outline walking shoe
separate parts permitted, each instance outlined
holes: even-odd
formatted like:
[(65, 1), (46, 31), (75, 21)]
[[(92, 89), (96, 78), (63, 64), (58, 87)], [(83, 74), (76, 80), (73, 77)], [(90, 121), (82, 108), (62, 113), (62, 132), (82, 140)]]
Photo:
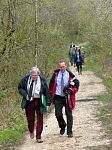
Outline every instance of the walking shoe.
[(34, 137), (34, 133), (31, 133), (30, 131), (30, 138), (33, 139)]
[(60, 134), (63, 135), (65, 133), (65, 129), (60, 129)]
[(64, 126), (65, 127), (60, 129), (60, 134), (63, 135), (65, 133), (66, 123), (65, 122)]
[(36, 143), (43, 143), (43, 141), (44, 140), (40, 139), (35, 140), (38, 142)]
[(65, 133), (66, 123), (65, 126), (62, 130), (62, 127), (60, 130), (60, 134), (63, 135)]
[(69, 135), (68, 133), (68, 138), (72, 138), (73, 136), (73, 134), (71, 132)]

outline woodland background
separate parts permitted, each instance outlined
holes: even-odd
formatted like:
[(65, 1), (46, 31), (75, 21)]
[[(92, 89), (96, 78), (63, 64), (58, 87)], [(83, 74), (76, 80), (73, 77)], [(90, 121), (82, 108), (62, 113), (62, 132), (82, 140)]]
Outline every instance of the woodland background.
[(19, 96), (17, 88), (19, 80), (27, 73), (32, 66), (37, 65), (40, 69), (43, 75), (49, 80), (50, 77), (53, 70), (57, 67), (57, 63), (60, 58), (65, 58), (67, 62), (69, 61), (68, 54), (69, 45), (73, 42), (77, 45), (81, 45), (85, 47), (86, 57), (85, 69), (93, 70), (97, 75), (101, 77), (108, 90), (108, 93), (103, 95), (99, 95), (98, 99), (103, 101), (106, 104), (100, 109), (101, 115), (100, 117), (111, 139), (112, 137), (112, 129), (111, 125), (112, 119), (112, 1), (110, 0), (43, 0), (0, 0), (0, 68), (0, 135), (0, 144), (5, 144), (7, 141), (14, 142), (18, 141), (21, 137), (26, 129), (26, 121), (24, 115), (24, 111), (22, 111), (20, 107), (21, 97)]

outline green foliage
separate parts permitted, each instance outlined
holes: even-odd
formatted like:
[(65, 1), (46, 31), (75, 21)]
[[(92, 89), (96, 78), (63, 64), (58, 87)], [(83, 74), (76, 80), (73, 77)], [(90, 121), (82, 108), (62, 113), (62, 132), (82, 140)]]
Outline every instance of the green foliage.
[(109, 98), (109, 94), (108, 93), (106, 94), (107, 93), (99, 95), (98, 94), (97, 99), (103, 101), (107, 103), (107, 102)]
[[(0, 123), (0, 130), (6, 130), (3, 132), (7, 135), (11, 133), (7, 127), (9, 126), (12, 127), (12, 126), (16, 127), (18, 120), (24, 120), (24, 114), (21, 113), (20, 104), (20, 99), (21, 99), (18, 95), (17, 87), (19, 81), (23, 75), (29, 72), (30, 67), (37, 65), (40, 69), (43, 75), (45, 75), (47, 79), (49, 79), (53, 70), (56, 69), (58, 61), (63, 58), (68, 62), (68, 49), (71, 42), (78, 43), (82, 42), (86, 44), (84, 46), (86, 50), (86, 57), (88, 60), (85, 68), (89, 68), (93, 70), (104, 79), (104, 82), (108, 89), (109, 93), (112, 91), (112, 71), (111, 67), (112, 61), (112, 51), (111, 49), (112, 45), (111, 41), (112, 37), (111, 31), (112, 21), (112, 15), (110, 15), (111, 9), (111, 4), (110, 0), (99, 0), (101, 1), (93, 0), (71, 0), (67, 1), (63, 0), (46, 0), (48, 1), (40, 0), (42, 1), (37, 0), (37, 7), (35, 0), (29, 0), (28, 2), (25, 0), (21, 0), (17, 1), (13, 0), (1, 0), (0, 3), (1, 10), (0, 13), (0, 70), (1, 74), (0, 79), (0, 107), (0, 120), (3, 120)], [(13, 130), (14, 134), (18, 134), (14, 128)]]
[(17, 142), (18, 141), (22, 138), (23, 134), (26, 130), (26, 123), (20, 120), (19, 121), (16, 127), (12, 128), (13, 127), (9, 128), (4, 129), (6, 130), (0, 131), (0, 144), (5, 144), (7, 142), (8, 145), (10, 143), (8, 143), (12, 138), (13, 142)]

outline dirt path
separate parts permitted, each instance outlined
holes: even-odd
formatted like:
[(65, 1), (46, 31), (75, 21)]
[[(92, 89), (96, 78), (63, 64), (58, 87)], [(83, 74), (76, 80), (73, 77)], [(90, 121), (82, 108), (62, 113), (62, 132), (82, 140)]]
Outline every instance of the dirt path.
[[(47, 119), (44, 120), (44, 128), (43, 132), (42, 137), (44, 141), (42, 144), (36, 143), (35, 140), (31, 140), (28, 133), (25, 137), (24, 144), (23, 144), (16, 149), (19, 150), (84, 150), (89, 146), (108, 145), (109, 141), (107, 137), (105, 136), (105, 132), (103, 131), (101, 126), (101, 122), (97, 120), (96, 115), (97, 108), (102, 105), (101, 102), (96, 101), (95, 96), (96, 98), (96, 95), (106, 91), (105, 87), (102, 84), (102, 80), (96, 77), (92, 72), (86, 71), (81, 75), (77, 76), (77, 77), (80, 81), (80, 89), (77, 95), (77, 99), (76, 108), (73, 112), (73, 121), (74, 119), (73, 131), (74, 137), (70, 139), (67, 137), (66, 132), (62, 137), (59, 133), (59, 130), (57, 122), (54, 113), (54, 109)], [(75, 71), (73, 67), (70, 68), (73, 72)]]

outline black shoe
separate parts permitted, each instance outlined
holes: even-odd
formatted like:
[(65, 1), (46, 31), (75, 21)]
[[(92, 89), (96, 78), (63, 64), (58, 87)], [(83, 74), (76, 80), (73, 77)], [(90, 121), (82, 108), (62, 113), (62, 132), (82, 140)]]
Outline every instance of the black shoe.
[(71, 132), (69, 135), (68, 133), (68, 138), (72, 138), (73, 136), (73, 134)]
[(62, 136), (65, 132), (66, 124), (65, 122), (64, 128), (62, 128), (60, 129), (60, 133)]
[(62, 135), (65, 133), (65, 129), (61, 129), (60, 132), (61, 136)]

